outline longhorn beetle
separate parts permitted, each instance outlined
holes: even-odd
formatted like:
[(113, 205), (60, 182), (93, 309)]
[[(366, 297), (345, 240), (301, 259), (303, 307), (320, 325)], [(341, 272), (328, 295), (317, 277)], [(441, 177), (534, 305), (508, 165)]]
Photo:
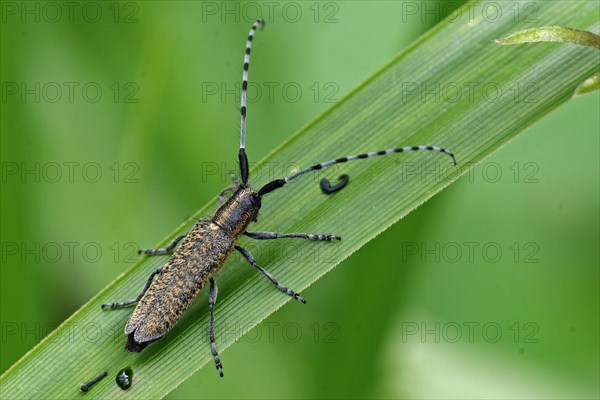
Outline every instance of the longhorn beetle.
[[(349, 161), (411, 151), (432, 151), (448, 154), (456, 165), (455, 156), (446, 149), (435, 146), (411, 146), (366, 153), (338, 158), (308, 167), (284, 178), (271, 181), (256, 191), (247, 185), (249, 174), (248, 159), (245, 152), (246, 130), (246, 95), (251, 45), (257, 28), (265, 23), (260, 17), (252, 26), (247, 41), (244, 59), (241, 98), (241, 132), (239, 157), (241, 184), (235, 176), (232, 186), (219, 193), (219, 206), (213, 216), (200, 218), (189, 232), (176, 238), (164, 248), (139, 251), (149, 255), (174, 253), (166, 263), (151, 274), (143, 289), (135, 299), (114, 303), (103, 304), (102, 308), (118, 308), (138, 303), (125, 327), (125, 348), (132, 352), (140, 352), (149, 344), (159, 339), (172, 328), (192, 302), (206, 283), (210, 283), (209, 306), (210, 315), (209, 332), (211, 349), (218, 372), (223, 377), (222, 366), (216, 346), (214, 332), (214, 309), (218, 291), (213, 275), (220, 270), (230, 254), (235, 250), (242, 254), (244, 258), (282, 292), (301, 302), (307, 303), (299, 294), (285, 286), (258, 264), (252, 255), (245, 249), (235, 243), (241, 234), (260, 241), (283, 238), (297, 238), (318, 241), (342, 240), (339, 236), (327, 234), (248, 232), (246, 227), (256, 219), (264, 196), (284, 186), (290, 181), (311, 172)], [(234, 192), (227, 200), (225, 194)], [(177, 244), (182, 241), (181, 246), (175, 250)]]

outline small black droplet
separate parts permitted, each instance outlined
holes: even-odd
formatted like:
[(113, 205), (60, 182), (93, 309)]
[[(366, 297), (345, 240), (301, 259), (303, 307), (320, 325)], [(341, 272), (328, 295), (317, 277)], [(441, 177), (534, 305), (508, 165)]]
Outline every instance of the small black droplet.
[(116, 380), (117, 385), (123, 390), (126, 390), (130, 388), (132, 384), (133, 373), (132, 369), (128, 367), (121, 370), (117, 373)]

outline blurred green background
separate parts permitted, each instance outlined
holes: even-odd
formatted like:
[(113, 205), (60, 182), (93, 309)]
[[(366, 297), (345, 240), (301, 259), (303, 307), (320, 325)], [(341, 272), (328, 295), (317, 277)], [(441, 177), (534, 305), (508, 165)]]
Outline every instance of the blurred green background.
[[(230, 183), (227, 172), (235, 167), (239, 130), (239, 100), (235, 92), (241, 76), (245, 36), (259, 8), (269, 23), (254, 41), (248, 119), (248, 154), (255, 162), (343, 96), (456, 7), (442, 2), (270, 2), (156, 2), (76, 3), (72, 10), (58, 3), (2, 2), (1, 75), (2, 86), (1, 135), (2, 179), (1, 202), (1, 368), (2, 372), (137, 259), (132, 253), (138, 247), (151, 247)], [(595, 94), (575, 99), (547, 117), (457, 182), (367, 245), (303, 293), (309, 305), (288, 304), (222, 354), (228, 378), (219, 380), (211, 365), (197, 373), (167, 398), (324, 398), (400, 397), (453, 398), (599, 398), (599, 377), (599, 95)]]

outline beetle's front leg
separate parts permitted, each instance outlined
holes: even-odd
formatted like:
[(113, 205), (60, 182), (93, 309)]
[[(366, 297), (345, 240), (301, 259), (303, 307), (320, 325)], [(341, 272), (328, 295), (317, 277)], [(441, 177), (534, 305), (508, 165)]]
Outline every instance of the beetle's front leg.
[(226, 201), (226, 197), (225, 196), (233, 192), (238, 189), (239, 185), (239, 180), (237, 176), (234, 173), (230, 172), (230, 176), (232, 179), (232, 186), (229, 187), (220, 192), (218, 196), (219, 204), (220, 205), (221, 205)]

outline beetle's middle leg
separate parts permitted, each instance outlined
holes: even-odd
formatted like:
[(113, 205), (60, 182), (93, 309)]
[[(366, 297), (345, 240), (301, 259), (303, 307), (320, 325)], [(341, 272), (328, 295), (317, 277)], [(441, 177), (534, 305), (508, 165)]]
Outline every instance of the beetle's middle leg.
[(120, 308), (125, 307), (138, 302), (143, 296), (150, 286), (153, 280), (154, 276), (161, 272), (163, 267), (161, 266), (152, 273), (146, 283), (142, 291), (138, 295), (135, 299), (124, 301), (123, 302), (109, 303), (102, 304), (102, 309), (109, 308), (109, 309)]
[(222, 365), (219, 357), (216, 345), (214, 331), (214, 307), (216, 303), (218, 288), (213, 278), (211, 276), (210, 281), (209, 309), (210, 311), (209, 336), (211, 343), (211, 351), (213, 355), (216, 367), (219, 372), (220, 376), (223, 377)]
[(278, 289), (287, 294), (293, 298), (298, 300), (305, 304), (307, 302), (299, 294), (295, 292), (283, 285), (278, 282), (270, 273), (260, 266), (257, 263), (253, 256), (245, 249), (241, 247), (236, 245), (235, 249), (243, 255), (250, 264), (256, 268), (275, 285)]
[(174, 239), (171, 243), (164, 248), (150, 249), (140, 249), (138, 250), (138, 254), (154, 255), (167, 254), (173, 252), (178, 243), (188, 234), (182, 234)]
[(245, 232), (244, 234), (249, 237), (254, 239), (261, 240), (266, 240), (284, 238), (298, 238), (311, 240), (316, 241), (322, 241), (341, 240), (341, 237), (336, 235), (319, 234), (315, 234), (295, 233), (282, 234), (271, 232)]

